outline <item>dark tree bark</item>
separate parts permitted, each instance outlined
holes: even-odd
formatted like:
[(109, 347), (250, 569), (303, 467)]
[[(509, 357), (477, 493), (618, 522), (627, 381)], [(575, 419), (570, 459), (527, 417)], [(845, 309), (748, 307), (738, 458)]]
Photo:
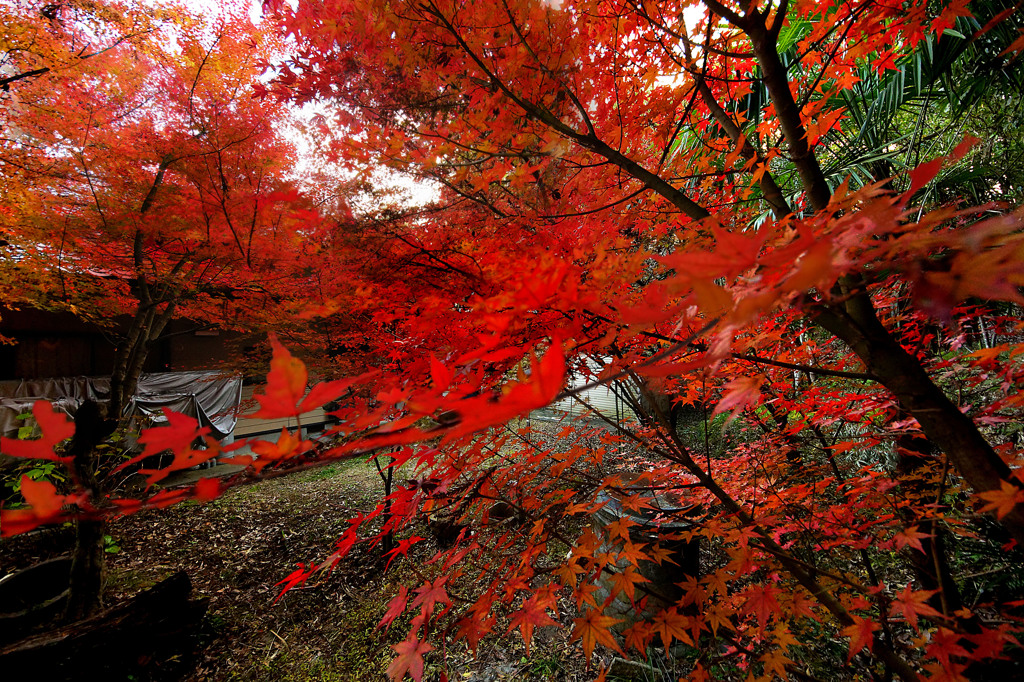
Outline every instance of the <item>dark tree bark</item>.
[[(77, 523), (69, 586), (69, 596), (64, 615), (66, 622), (87, 617), (101, 608), (105, 566), (103, 539), (105, 534), (106, 524), (103, 520), (80, 518)], [(75, 417), (75, 433), (70, 443), (68, 455), (72, 457), (74, 475), (88, 496), (88, 505), (95, 507), (102, 504), (103, 487), (97, 477), (95, 452), (97, 445), (110, 435), (116, 427), (118, 421), (108, 418), (105, 408), (94, 401), (87, 401), (78, 408)]]
[[(381, 466), (377, 457), (373, 460), (376, 469), (384, 487), (385, 506), (384, 513), (384, 523), (388, 524), (392, 522), (392, 502), (389, 498), (393, 491), (393, 484), (394, 466), (388, 466), (385, 470)], [(393, 529), (390, 529), (385, 535), (381, 544), (381, 551), (385, 556), (391, 552), (395, 546)], [(395, 460), (388, 456), (389, 463), (393, 463)]]

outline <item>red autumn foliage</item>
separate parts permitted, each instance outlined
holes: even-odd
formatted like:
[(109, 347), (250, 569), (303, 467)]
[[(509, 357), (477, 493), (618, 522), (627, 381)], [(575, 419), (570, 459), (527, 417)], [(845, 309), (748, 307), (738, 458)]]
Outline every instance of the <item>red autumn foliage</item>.
[[(983, 679), (999, 656), (1019, 656), (1020, 606), (1005, 598), (967, 601), (949, 559), (961, 544), (1022, 551), (1024, 516), (1020, 447), (1006, 425), (1020, 419), (1024, 237), (1020, 208), (931, 200), (943, 170), (970, 162), (976, 139), (948, 139), (947, 153), (864, 179), (829, 167), (843, 138), (867, 126), (850, 111), (855, 84), (906, 68), (917, 49), (970, 15), (966, 3), (695, 3), (363, 1), (352, 3), (269, 3), (297, 49), (265, 94), (337, 104), (322, 129), (338, 162), (409, 169), (441, 188), (428, 212), (384, 210), (358, 226), (341, 210), (322, 287), (303, 313), (344, 340), (348, 364), (374, 367), (309, 390), (306, 365), (274, 339), (270, 373), (257, 416), (290, 416), (338, 399), (336, 443), (318, 451), (286, 429), (276, 442), (255, 442), (250, 470), (230, 483), (343, 457), (396, 451), (421, 480), (353, 520), (331, 556), (284, 579), (286, 589), (337, 563), (359, 542), (370, 545), (428, 515), (462, 528), (429, 562), (415, 536), (399, 540), (388, 557), (429, 566), (423, 583), (392, 601), (382, 625), (409, 613), (413, 621), (388, 674), (420, 679), (436, 642), (461, 638), (474, 650), (488, 633), (518, 630), (527, 643), (562, 608), (575, 610), (573, 633), (589, 659), (598, 645), (643, 657), (650, 646), (683, 643), (697, 650), (696, 679), (725, 657), (752, 678), (785, 677), (816, 636), (847, 638), (847, 661), (864, 675)], [(570, 423), (553, 439), (519, 420), (555, 400), (588, 400), (566, 377), (616, 388), (637, 419)], [(4, 510), (5, 532), (76, 516), (76, 497), (29, 486), (30, 510)], [(120, 513), (218, 492), (206, 481), (190, 490), (110, 502)], [(588, 519), (613, 503), (654, 520), (643, 540), (626, 517), (595, 533)], [(144, 437), (186, 459), (196, 431)], [(37, 445), (12, 447), (49, 458), (63, 433), (50, 423)], [(703, 547), (698, 570), (687, 573), (673, 547), (696, 542)], [(664, 586), (643, 575), (650, 563), (676, 573)], [(628, 604), (637, 622), (621, 624), (615, 602)], [(383, 530), (368, 530), (389, 509)]]

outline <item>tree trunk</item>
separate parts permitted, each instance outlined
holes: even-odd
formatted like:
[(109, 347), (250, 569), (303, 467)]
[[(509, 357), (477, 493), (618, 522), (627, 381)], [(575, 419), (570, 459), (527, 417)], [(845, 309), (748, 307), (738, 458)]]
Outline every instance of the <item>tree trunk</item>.
[[(81, 405), (75, 415), (75, 433), (67, 454), (72, 457), (74, 477), (87, 494), (86, 513), (102, 511), (108, 491), (107, 482), (98, 476), (100, 462), (97, 447), (114, 432), (127, 416), (125, 410), (136, 393), (137, 385), (151, 346), (160, 336), (174, 314), (175, 306), (173, 289), (164, 288), (161, 296), (154, 297), (154, 288), (146, 278), (142, 231), (137, 230), (134, 238), (133, 255), (136, 277), (132, 289), (137, 301), (134, 315), (125, 336), (117, 350), (110, 380), (109, 402), (103, 407), (89, 400)], [(64, 616), (67, 622), (90, 616), (101, 608), (105, 568), (104, 540), (106, 523), (103, 519), (80, 518), (77, 523), (75, 545), (73, 551), (68, 603)], [(173, 160), (169, 157), (162, 160), (152, 185), (140, 208), (140, 214), (145, 215), (152, 206), (166, 170)]]
[[(841, 281), (835, 290), (845, 302), (840, 305), (815, 305), (810, 310), (816, 323), (846, 343), (877, 378), (896, 398), (900, 406), (916, 419), (929, 440), (947, 454), (951, 463), (976, 492), (1000, 490), (1003, 480), (1020, 486), (1010, 475), (1010, 469), (985, 439), (971, 419), (962, 413), (931, 379), (919, 361), (906, 352), (879, 320), (863, 282), (852, 276)], [(753, 6), (742, 16), (715, 0), (704, 0), (706, 4), (748, 35), (762, 71), (763, 82), (775, 107), (780, 129), (786, 139), (789, 155), (799, 174), (809, 202), (815, 211), (826, 210), (832, 195), (819, 163), (807, 140), (807, 132), (791, 89), (786, 67), (778, 54), (777, 41), (786, 12), (777, 12), (770, 26), (766, 25), (768, 10), (761, 13)], [(1017, 505), (1000, 520), (1020, 546), (1024, 546), (1024, 505)]]
[[(87, 494), (90, 511), (102, 511), (108, 491), (107, 482), (98, 476), (100, 463), (96, 448), (113, 433), (126, 416), (125, 411), (136, 391), (139, 378), (151, 345), (164, 330), (173, 313), (174, 303), (169, 303), (162, 312), (140, 303), (125, 342), (132, 345), (120, 348), (111, 383), (111, 395), (106, 407), (90, 401), (80, 406), (75, 416), (75, 434), (67, 454), (73, 457), (74, 476)], [(64, 616), (66, 622), (91, 616), (102, 606), (105, 565), (104, 541), (106, 522), (101, 519), (82, 518), (78, 520), (73, 551), (68, 603)]]
[[(382, 541), (381, 547), (382, 554), (386, 556), (391, 553), (395, 546), (394, 537), (394, 529), (392, 525), (392, 500), (389, 499), (393, 491), (393, 481), (394, 467), (390, 466), (385, 469), (382, 468), (377, 457), (374, 457), (374, 464), (384, 487), (385, 508), (383, 517), (385, 526), (389, 528)], [(389, 463), (394, 463), (394, 458), (389, 457)]]
[[(972, 420), (959, 409), (931, 379), (918, 360), (905, 351), (878, 319), (868, 294), (860, 292), (850, 296), (845, 308), (819, 306), (814, 311), (815, 321), (847, 344), (861, 360), (869, 371), (894, 395), (902, 409), (917, 419), (925, 436), (948, 456), (952, 465), (976, 492), (1000, 490), (1002, 481), (1013, 481), (1009, 468), (982, 435)], [(1017, 505), (1000, 520), (1018, 544), (1024, 547), (1024, 505)]]
[[(86, 518), (82, 518), (77, 521), (75, 545), (73, 549), (68, 601), (64, 615), (65, 621), (79, 620), (95, 613), (102, 605), (102, 592), (105, 568), (105, 559), (103, 541), (106, 525), (105, 521)], [(108, 418), (108, 413), (98, 403), (87, 401), (80, 406), (75, 415), (75, 432), (70, 444), (68, 453), (72, 458), (73, 474), (88, 496), (87, 504), (93, 508), (103, 503), (103, 487), (97, 477), (96, 446), (112, 433), (117, 423), (116, 419)]]
[(77, 523), (74, 549), (73, 547), (68, 601), (64, 616), (65, 622), (73, 622), (87, 617), (98, 611), (103, 605), (102, 597), (105, 578), (105, 561), (104, 540), (106, 529), (106, 522), (102, 520), (79, 519)]

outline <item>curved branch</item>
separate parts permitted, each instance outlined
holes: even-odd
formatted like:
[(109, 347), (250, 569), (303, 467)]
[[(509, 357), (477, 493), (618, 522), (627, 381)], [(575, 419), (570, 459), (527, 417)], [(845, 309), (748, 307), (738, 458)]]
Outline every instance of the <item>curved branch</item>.
[(700, 220), (711, 216), (708, 211), (662, 178), (610, 146), (593, 134), (581, 133), (564, 123), (549, 110), (519, 96), (487, 66), (482, 59), (467, 43), (455, 27), (436, 6), (431, 5), (428, 10), (456, 40), (460, 47), (486, 76), (494, 86), (532, 118), (547, 125), (556, 132), (603, 157), (640, 181), (674, 205), (683, 213), (695, 220)]

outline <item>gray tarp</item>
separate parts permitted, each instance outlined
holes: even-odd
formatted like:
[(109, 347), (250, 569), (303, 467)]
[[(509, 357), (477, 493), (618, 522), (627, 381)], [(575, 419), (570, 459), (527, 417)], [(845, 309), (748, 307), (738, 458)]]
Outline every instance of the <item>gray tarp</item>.
[[(156, 423), (165, 423), (161, 407), (195, 417), (202, 426), (209, 426), (213, 437), (230, 442), (237, 418), (242, 389), (242, 380), (240, 376), (227, 377), (216, 371), (189, 371), (146, 374), (141, 375), (131, 410), (149, 417)], [(35, 400), (45, 399), (52, 402), (54, 407), (72, 415), (85, 399), (104, 400), (109, 394), (109, 377), (66, 377), (62, 378), (27, 380), (19, 382), (4, 382), (0, 387), (0, 434), (13, 438), (22, 424), (17, 415), (30, 411)]]

